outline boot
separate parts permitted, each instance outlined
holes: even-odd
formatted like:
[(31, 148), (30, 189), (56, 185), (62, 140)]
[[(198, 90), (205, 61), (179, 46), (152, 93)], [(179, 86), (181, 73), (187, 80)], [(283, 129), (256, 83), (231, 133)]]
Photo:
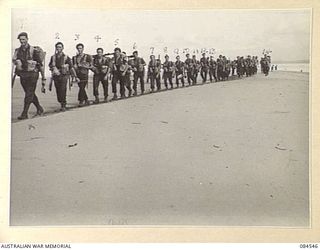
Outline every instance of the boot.
[(19, 120), (21, 120), (28, 119), (28, 115), (24, 113), (23, 113), (18, 117), (16, 118)]
[(28, 111), (30, 106), (30, 102), (29, 104), (25, 103), (24, 102), (24, 107), (22, 112), (20, 116), (17, 118), (20, 120), (28, 119)]
[(82, 107), (84, 106), (84, 101), (79, 101), (79, 105), (77, 106)]
[(37, 107), (37, 115), (40, 116), (44, 113), (44, 108), (43, 110), (42, 106), (39, 105), (38, 109)]
[(112, 99), (112, 100), (116, 100), (117, 99), (117, 95), (115, 93)]
[(137, 96), (137, 91), (134, 91), (133, 96)]
[(91, 105), (90, 104), (89, 100), (85, 100), (85, 105), (87, 106)]
[(61, 107), (60, 111), (64, 112), (65, 110), (66, 112), (66, 103), (61, 103)]
[(104, 102), (108, 102), (108, 96), (105, 96), (104, 98)]
[(95, 100), (94, 103), (97, 104), (99, 103), (99, 97), (97, 96), (95, 96)]

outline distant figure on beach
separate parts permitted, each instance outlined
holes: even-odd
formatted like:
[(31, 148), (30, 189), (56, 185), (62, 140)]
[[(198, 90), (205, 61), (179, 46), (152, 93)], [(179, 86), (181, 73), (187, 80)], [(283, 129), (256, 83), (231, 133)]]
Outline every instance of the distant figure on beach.
[(265, 75), (266, 77), (269, 73), (271, 61), (271, 57), (269, 55), (268, 57), (266, 53), (263, 58), (262, 57), (260, 62), (261, 66), (261, 69)]
[(210, 82), (212, 82), (214, 78), (215, 82), (217, 81), (216, 72), (217, 65), (215, 59), (214, 61), (213, 56), (210, 56), (209, 65), (209, 72)]
[(186, 55), (185, 65), (185, 69), (187, 73), (187, 80), (189, 85), (191, 85), (191, 81), (192, 83), (193, 84), (194, 84), (193, 73), (194, 75), (193, 71), (194, 71), (193, 61), (190, 57), (190, 55), (188, 52)]
[(209, 64), (208, 60), (205, 55), (205, 52), (204, 54), (203, 52), (202, 57), (200, 60), (201, 67), (200, 72), (201, 77), (202, 77), (203, 82), (204, 84), (207, 80), (208, 70), (208, 64)]
[(157, 61), (159, 60), (156, 60), (154, 55), (152, 55), (151, 54), (150, 59), (148, 66), (148, 74), (150, 81), (151, 88), (151, 92), (154, 92), (155, 86), (156, 83), (157, 91), (158, 91), (161, 89), (160, 76), (161, 62)]
[(271, 66), (271, 71), (273, 71), (274, 67), (274, 65)]
[(277, 69), (278, 65), (275, 65), (275, 69), (277, 72)]
[(169, 60), (169, 56), (167, 55), (165, 55), (165, 60), (163, 64), (163, 76), (165, 88), (168, 89), (168, 81), (172, 90), (173, 87), (173, 81), (172, 81), (174, 69), (174, 64), (173, 62)]
[(184, 86), (184, 71), (185, 71), (184, 67), (185, 67), (183, 62), (180, 60), (180, 56), (178, 56), (180, 55), (176, 56), (175, 68), (176, 80), (176, 84), (178, 88), (179, 86), (179, 80), (181, 80), (182, 86), (183, 88)]
[(201, 66), (200, 65), (200, 61), (196, 59), (196, 55), (193, 55), (192, 58), (193, 68), (194, 68), (193, 72), (193, 76), (194, 84), (198, 83), (197, 82), (198, 74)]
[(45, 93), (45, 86), (46, 80), (44, 70), (44, 63), (45, 53), (40, 47), (36, 46), (37, 47), (31, 46), (28, 42), (28, 35), (26, 32), (22, 32), (18, 35), (17, 39), (19, 39), (21, 46), (15, 50), (13, 57), (13, 62), (15, 66), (15, 74), (13, 77), (13, 83), (16, 75), (20, 76), (20, 81), (22, 86), (25, 93), (24, 103), (24, 107), (22, 113), (18, 118), (19, 120), (28, 119), (28, 111), (32, 102), (36, 107), (37, 111), (37, 115), (41, 115), (45, 112), (39, 102), (38, 98), (35, 93), (36, 87), (40, 72), (42, 79), (42, 93)]

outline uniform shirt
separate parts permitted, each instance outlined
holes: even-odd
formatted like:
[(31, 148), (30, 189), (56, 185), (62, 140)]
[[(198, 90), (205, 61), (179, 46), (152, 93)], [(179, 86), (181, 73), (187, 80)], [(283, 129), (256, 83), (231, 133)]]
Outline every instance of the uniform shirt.
[(40, 59), (35, 57), (34, 54), (34, 49), (31, 56), (31, 47), (28, 43), (25, 47), (21, 46), (15, 50), (15, 52), (13, 58), (13, 62), (16, 62), (16, 60), (20, 60), (22, 64), (22, 71), (27, 71), (27, 61), (29, 60), (33, 60), (37, 62), (37, 71), (41, 65), (42, 66), (43, 66), (41, 61)]
[(177, 70), (179, 73), (183, 73), (184, 67), (184, 63), (181, 61), (176, 61), (175, 64), (175, 66)]
[(120, 55), (119, 57), (113, 57), (112, 59), (112, 63), (114, 67), (113, 66), (113, 71), (117, 71), (118, 72), (123, 71), (124, 65), (125, 67), (124, 63), (125, 64), (123, 59)]
[(151, 60), (148, 65), (148, 68), (149, 72), (154, 73), (158, 73), (160, 72), (161, 64), (158, 60), (153, 61)]
[(222, 60), (218, 60), (220, 61), (217, 61), (217, 66), (219, 70), (223, 70), (224, 68), (224, 62)]
[(93, 65), (95, 68), (94, 72), (97, 74), (102, 73), (101, 71), (103, 67), (104, 66), (108, 67), (110, 66), (109, 64), (109, 60), (105, 57), (101, 56), (103, 57), (99, 58), (98, 55), (95, 55), (94, 57), (93, 55)]
[[(69, 66), (69, 71), (72, 67), (73, 69), (73, 64), (71, 58), (63, 53), (60, 55), (57, 54), (52, 56), (51, 57), (49, 65), (50, 70), (54, 70), (53, 69), (55, 66), (60, 72), (61, 74), (61, 69), (64, 64), (68, 64)], [(68, 71), (67, 73), (69, 73)]]
[(189, 58), (188, 58), (185, 60), (185, 64), (188, 70), (191, 70), (193, 66), (193, 59)]
[(88, 74), (89, 69), (86, 67), (91, 67), (92, 65), (92, 57), (90, 55), (86, 54), (81, 54), (83, 55), (77, 54), (79, 55), (74, 56), (72, 62), (73, 60), (73, 65), (77, 66), (76, 70), (77, 74), (79, 72), (82, 74)]
[(203, 68), (207, 68), (208, 66), (208, 62), (207, 58), (201, 58), (200, 61), (200, 63)]
[(209, 67), (213, 69), (215, 69), (217, 64), (215, 60), (211, 59), (209, 62)]
[(131, 64), (133, 68), (134, 68), (139, 72), (145, 71), (144, 70), (144, 65), (146, 65), (146, 64), (143, 58), (138, 57), (133, 59), (132, 60), (132, 64)]
[(129, 64), (128, 60), (124, 59), (123, 60), (123, 65), (121, 71), (126, 71), (125, 75), (126, 74), (128, 76), (130, 76), (132, 70), (132, 66)]
[(163, 64), (164, 73), (165, 72), (173, 72), (173, 69), (172, 68), (174, 65), (172, 61), (165, 61)]

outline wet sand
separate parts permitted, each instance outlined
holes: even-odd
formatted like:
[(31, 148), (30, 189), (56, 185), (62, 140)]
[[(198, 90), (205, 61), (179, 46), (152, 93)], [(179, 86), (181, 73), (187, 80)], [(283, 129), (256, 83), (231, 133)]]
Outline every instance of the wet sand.
[(202, 225), (225, 226), (273, 226), (304, 227), (309, 225), (308, 116), (308, 106), (309, 74), (286, 72), (274, 72), (267, 77), (260, 74), (253, 77), (232, 81), (215, 83), (163, 92), (99, 105), (94, 105), (48, 116), (12, 123), (11, 216), (11, 225)]

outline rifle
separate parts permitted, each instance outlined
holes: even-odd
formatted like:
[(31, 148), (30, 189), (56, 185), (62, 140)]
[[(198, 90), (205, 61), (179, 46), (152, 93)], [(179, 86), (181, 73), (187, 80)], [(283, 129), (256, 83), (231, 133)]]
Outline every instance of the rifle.
[(112, 56), (116, 53), (113, 52), (111, 53), (107, 53), (102, 56)]
[(49, 91), (52, 91), (53, 79), (53, 77), (51, 76), (49, 84)]
[(15, 68), (14, 64), (12, 64), (12, 65), (12, 70), (11, 74), (12, 78), (12, 88), (13, 88), (15, 80), (17, 74), (12, 72), (15, 72), (14, 68)]
[(150, 76), (150, 71), (148, 69), (147, 76), (147, 82), (148, 84), (151, 77)]
[(71, 91), (72, 84), (71, 81), (71, 77), (69, 74), (68, 81), (69, 91)]

